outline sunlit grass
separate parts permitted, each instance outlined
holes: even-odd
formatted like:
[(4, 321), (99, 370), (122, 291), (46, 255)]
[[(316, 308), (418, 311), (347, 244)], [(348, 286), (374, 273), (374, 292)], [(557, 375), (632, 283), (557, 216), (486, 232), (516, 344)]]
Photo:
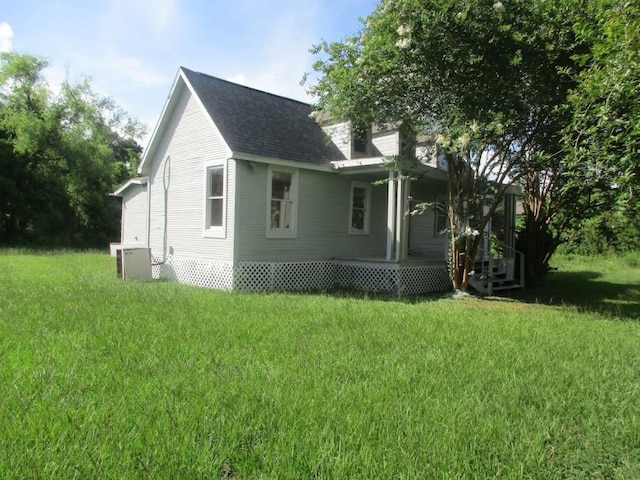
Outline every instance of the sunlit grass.
[[(625, 311), (578, 307), (572, 301), (531, 303), (509, 300), (430, 298), (412, 302), (295, 294), (230, 294), (163, 282), (123, 282), (116, 279), (114, 260), (103, 254), (32, 255), (0, 252), (0, 381), (0, 477), (11, 478), (433, 478), (640, 478), (640, 325)], [(584, 280), (615, 285), (620, 271), (599, 260), (587, 265), (601, 276)], [(626, 287), (628, 302), (639, 302), (637, 283)]]

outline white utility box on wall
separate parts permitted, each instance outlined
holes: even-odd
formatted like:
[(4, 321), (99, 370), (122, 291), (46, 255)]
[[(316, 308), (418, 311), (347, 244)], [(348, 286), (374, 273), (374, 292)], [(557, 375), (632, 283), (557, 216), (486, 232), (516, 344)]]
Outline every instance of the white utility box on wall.
[(117, 262), (117, 272), (119, 278), (128, 279), (144, 280), (147, 281), (152, 279), (151, 266), (151, 256), (149, 248), (122, 248), (117, 250), (116, 254)]

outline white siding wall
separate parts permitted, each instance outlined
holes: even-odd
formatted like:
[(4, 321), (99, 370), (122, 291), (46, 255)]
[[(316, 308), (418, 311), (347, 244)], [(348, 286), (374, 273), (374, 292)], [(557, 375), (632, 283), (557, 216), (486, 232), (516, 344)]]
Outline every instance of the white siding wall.
[(231, 154), (188, 89), (184, 88), (177, 102), (161, 141), (151, 162), (149, 175), (151, 203), (150, 242), (154, 255), (162, 255), (166, 238), (166, 253), (180, 257), (195, 257), (210, 260), (233, 262), (233, 254), (235, 162), (228, 160), (227, 171), (226, 238), (204, 238), (205, 212), (205, 166), (207, 162), (227, 159)]
[(282, 239), (266, 238), (267, 180), (267, 165), (258, 163), (251, 170), (245, 162), (237, 162), (238, 190), (236, 245), (236, 258), (237, 262), (248, 261), (310, 261), (349, 257), (384, 256), (386, 245), (386, 186), (372, 186), (372, 209), (369, 235), (352, 235), (348, 234), (351, 179), (335, 174), (299, 169), (299, 181), (297, 239)]
[[(373, 131), (371, 140), (374, 150), (370, 152), (372, 157), (397, 155), (399, 152), (399, 132), (396, 130), (387, 130), (383, 131)], [(348, 159), (354, 158), (352, 147), (351, 131), (349, 122), (342, 122), (332, 125), (323, 127), (323, 129), (330, 138), (333, 143), (338, 147), (343, 155)], [(361, 154), (356, 157), (362, 157)]]
[[(446, 249), (449, 238), (447, 234), (442, 235), (435, 232), (435, 212), (433, 208), (430, 208), (421, 214), (412, 216), (410, 220), (409, 245), (411, 255), (421, 256), (436, 261), (444, 261), (446, 258)], [(441, 185), (434, 182), (420, 184), (413, 181), (411, 188), (411, 196), (417, 202), (427, 202), (431, 203), (436, 201), (436, 195), (442, 195), (446, 194), (446, 186), (443, 181)]]
[[(390, 131), (376, 132), (372, 134), (372, 142), (375, 150), (377, 150), (381, 156), (388, 156), (397, 155), (399, 152), (399, 132), (395, 129)], [(378, 154), (376, 151), (376, 157)]]
[(121, 243), (126, 246), (133, 246), (135, 245), (146, 246), (147, 213), (147, 193), (146, 186), (138, 185), (131, 185), (124, 193), (122, 197), (122, 224)]
[(345, 158), (349, 159), (352, 157), (351, 142), (351, 132), (349, 122), (341, 122), (339, 123), (322, 127), (325, 133), (338, 148), (344, 156)]

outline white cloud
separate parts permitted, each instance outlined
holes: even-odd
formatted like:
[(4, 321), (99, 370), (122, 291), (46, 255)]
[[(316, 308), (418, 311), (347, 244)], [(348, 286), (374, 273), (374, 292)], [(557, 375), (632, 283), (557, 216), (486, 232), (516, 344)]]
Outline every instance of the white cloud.
[(0, 25), (0, 52), (8, 52), (12, 50), (12, 45), (14, 34), (11, 25), (3, 21)]
[(106, 73), (108, 72), (111, 76), (118, 77), (122, 80), (131, 82), (138, 86), (145, 88), (160, 85), (165, 85), (170, 84), (171, 79), (155, 70), (152, 66), (143, 64), (138, 58), (114, 54), (109, 54), (101, 63), (101, 69)]
[(144, 30), (148, 28), (156, 35), (161, 35), (171, 31), (178, 16), (178, 10), (176, 7), (176, 0), (110, 0), (106, 18), (112, 26), (129, 28), (133, 27), (137, 30)]
[[(299, 0), (279, 12), (277, 17), (271, 20), (269, 27), (265, 29), (259, 42), (260, 47), (249, 56), (250, 63), (246, 64), (235, 62), (231, 65), (227, 65), (228, 69), (243, 72), (234, 74), (227, 74), (226, 78), (233, 82), (243, 84), (264, 91), (307, 102), (311, 101), (304, 88), (300, 86), (300, 82), (305, 72), (309, 71), (313, 60), (308, 50), (317, 40), (317, 35), (313, 27), (317, 24), (316, 17), (318, 10), (313, 0), (304, 2)], [(216, 70), (220, 72), (220, 65), (216, 65), (210, 73), (215, 74)]]
[(243, 74), (237, 74), (227, 78), (228, 81), (239, 84), (246, 85), (246, 76)]

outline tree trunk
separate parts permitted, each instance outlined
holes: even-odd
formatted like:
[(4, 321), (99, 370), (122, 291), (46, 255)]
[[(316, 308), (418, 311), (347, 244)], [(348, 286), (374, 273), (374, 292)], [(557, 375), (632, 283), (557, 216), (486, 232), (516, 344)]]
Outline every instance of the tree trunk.
[(549, 229), (546, 221), (540, 220), (536, 220), (533, 216), (527, 215), (525, 222), (525, 228), (518, 234), (518, 248), (525, 253), (525, 281), (529, 284), (533, 284), (540, 280), (549, 269), (549, 263), (552, 256), (555, 252), (560, 243), (558, 239)]

